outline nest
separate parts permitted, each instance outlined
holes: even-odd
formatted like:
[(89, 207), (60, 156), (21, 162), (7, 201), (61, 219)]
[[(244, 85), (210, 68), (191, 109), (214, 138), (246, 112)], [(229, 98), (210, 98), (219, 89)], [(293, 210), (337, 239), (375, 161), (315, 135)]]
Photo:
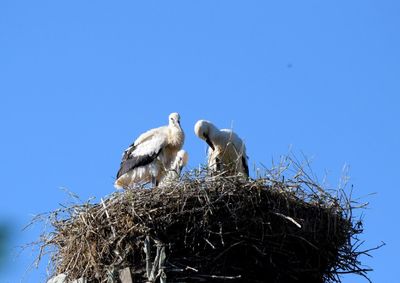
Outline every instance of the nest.
[(360, 247), (357, 237), (362, 231), (361, 222), (353, 220), (351, 203), (344, 194), (334, 196), (321, 188), (300, 169), (292, 179), (285, 179), (282, 174), (269, 173), (254, 180), (245, 180), (237, 176), (210, 176), (202, 171), (195, 171), (185, 175), (180, 181), (152, 189), (143, 188), (114, 193), (99, 203), (89, 202), (67, 206), (45, 216), (53, 227), (52, 232), (44, 233), (39, 242), (41, 254), (47, 251), (51, 253), (51, 260), (55, 274), (65, 273), (70, 280), (84, 277), (90, 282), (119, 282), (117, 272), (128, 267), (135, 282), (340, 282), (342, 273), (355, 273), (365, 277), (368, 270), (360, 265), (359, 256), (369, 251), (357, 251)]

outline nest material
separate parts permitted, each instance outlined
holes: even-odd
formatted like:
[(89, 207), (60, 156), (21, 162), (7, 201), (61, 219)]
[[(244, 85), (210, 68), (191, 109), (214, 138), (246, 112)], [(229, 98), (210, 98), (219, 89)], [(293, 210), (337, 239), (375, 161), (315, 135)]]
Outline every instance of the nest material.
[[(340, 273), (355, 273), (365, 276), (368, 270), (361, 267), (358, 256), (364, 252), (357, 251), (358, 243), (354, 239), (363, 230), (352, 218), (350, 205), (346, 198), (333, 197), (307, 178), (297, 176), (291, 180), (279, 180), (268, 177), (255, 180), (244, 180), (238, 177), (209, 176), (196, 173), (178, 182), (154, 189), (136, 189), (113, 194), (98, 204), (87, 203), (63, 208), (49, 215), (54, 231), (41, 237), (41, 251), (52, 246), (52, 261), (56, 273), (66, 273), (70, 279), (85, 277), (90, 282), (117, 282), (117, 271), (129, 266), (135, 282), (146, 282), (149, 278), (149, 261), (156, 257), (156, 245), (163, 248), (166, 257), (157, 276), (165, 276), (169, 282), (340, 282)], [(144, 251), (146, 239), (154, 245), (146, 256)]]

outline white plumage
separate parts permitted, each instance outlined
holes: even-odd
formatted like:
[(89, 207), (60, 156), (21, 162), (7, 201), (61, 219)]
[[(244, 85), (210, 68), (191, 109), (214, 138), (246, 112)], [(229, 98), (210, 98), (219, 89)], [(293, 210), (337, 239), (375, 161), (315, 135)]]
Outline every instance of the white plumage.
[(182, 147), (184, 142), (184, 133), (180, 125), (180, 117), (178, 113), (173, 113), (169, 115), (169, 125), (150, 130), (140, 135), (131, 146), (124, 151), (121, 163), (114, 186), (117, 188), (126, 188), (150, 182), (157, 186), (160, 181), (173, 164), (177, 154)]
[(189, 157), (187, 152), (184, 150), (180, 150), (176, 155), (171, 167), (162, 179), (160, 183), (167, 183), (172, 181), (176, 181), (180, 176), (182, 170), (184, 166), (186, 166)]
[(194, 130), (196, 135), (203, 140), (209, 145), (208, 152), (208, 167), (213, 171), (223, 171), (231, 175), (234, 175), (240, 173), (247, 177), (249, 174), (245, 144), (241, 138), (236, 133), (229, 129), (219, 129), (209, 121), (199, 120), (195, 125)]
[(185, 150), (181, 150), (179, 151), (178, 151), (175, 157), (175, 159), (171, 167), (171, 171), (173, 172), (179, 177), (184, 166), (186, 166), (189, 157), (187, 152)]

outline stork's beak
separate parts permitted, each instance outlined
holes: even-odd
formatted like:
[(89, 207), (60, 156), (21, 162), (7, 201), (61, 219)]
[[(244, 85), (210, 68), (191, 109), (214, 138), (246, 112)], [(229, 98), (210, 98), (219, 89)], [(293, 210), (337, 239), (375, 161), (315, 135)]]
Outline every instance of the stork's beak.
[(213, 149), (211, 150), (215, 150), (215, 148), (211, 141), (210, 140), (208, 136), (205, 136), (205, 140), (206, 142), (210, 147), (211, 148)]
[(183, 166), (179, 166), (179, 174), (180, 174), (183, 168)]

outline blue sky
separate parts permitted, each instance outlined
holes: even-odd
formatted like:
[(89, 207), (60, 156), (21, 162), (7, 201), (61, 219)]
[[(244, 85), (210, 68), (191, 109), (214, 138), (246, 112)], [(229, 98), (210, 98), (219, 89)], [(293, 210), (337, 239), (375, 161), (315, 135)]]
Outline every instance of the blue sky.
[[(372, 1), (139, 1), (0, 1), (0, 143), (2, 194), (0, 201), (0, 221), (10, 226), (11, 234), (8, 244), (11, 250), (5, 265), (0, 267), (0, 282), (43, 282), (46, 277), (45, 263), (31, 272), (25, 272), (35, 255), (29, 250), (19, 255), (19, 250), (11, 248), (36, 240), (39, 227), (21, 233), (21, 227), (28, 223), (32, 214), (54, 210), (69, 199), (60, 188), (65, 187), (86, 199), (93, 196), (97, 199), (113, 192), (113, 179), (118, 168), (122, 151), (144, 130), (166, 124), (169, 112), (180, 111), (186, 136), (185, 148), (190, 154), (189, 169), (205, 161), (205, 144), (193, 135), (193, 125), (199, 119), (209, 119), (220, 127), (233, 128), (246, 140), (251, 165), (270, 165), (272, 159), (288, 153), (289, 148), (313, 158), (313, 169), (321, 178), (327, 173), (332, 188), (337, 185), (344, 164), (348, 163), (355, 196), (378, 193), (363, 199), (370, 202), (369, 210), (363, 211), (365, 222), (365, 247), (372, 247), (383, 241), (388, 245), (373, 253), (373, 258), (363, 258), (364, 263), (374, 268), (370, 276), (374, 282), (394, 282), (398, 279), (396, 263), (400, 249), (398, 238), (398, 200), (400, 196), (397, 179), (400, 155), (399, 107), (400, 103), (400, 32), (400, 2), (386, 0)], [(359, 277), (345, 276), (343, 282), (366, 282)]]

